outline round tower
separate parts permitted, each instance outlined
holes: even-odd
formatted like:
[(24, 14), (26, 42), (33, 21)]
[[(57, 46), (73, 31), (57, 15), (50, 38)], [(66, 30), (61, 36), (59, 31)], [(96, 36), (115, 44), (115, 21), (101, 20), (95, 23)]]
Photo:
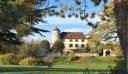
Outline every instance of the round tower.
[(60, 39), (60, 30), (56, 27), (55, 27), (52, 32), (52, 44), (54, 44), (54, 42)]

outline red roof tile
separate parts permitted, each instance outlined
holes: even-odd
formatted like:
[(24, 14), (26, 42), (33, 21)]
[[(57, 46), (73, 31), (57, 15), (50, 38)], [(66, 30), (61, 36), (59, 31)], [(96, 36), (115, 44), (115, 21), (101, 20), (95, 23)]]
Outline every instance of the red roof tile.
[(83, 32), (62, 32), (61, 34), (61, 38), (64, 39), (85, 39), (85, 34), (84, 36)]

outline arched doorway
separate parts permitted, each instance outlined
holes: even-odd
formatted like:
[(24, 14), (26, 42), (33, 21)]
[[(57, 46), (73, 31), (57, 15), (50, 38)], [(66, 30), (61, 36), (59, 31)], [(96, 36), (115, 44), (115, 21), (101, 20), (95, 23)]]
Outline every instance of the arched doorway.
[(104, 49), (103, 52), (103, 56), (111, 56), (112, 54), (112, 50), (110, 49)]
[(110, 56), (111, 54), (110, 50), (108, 50), (105, 52), (106, 56)]

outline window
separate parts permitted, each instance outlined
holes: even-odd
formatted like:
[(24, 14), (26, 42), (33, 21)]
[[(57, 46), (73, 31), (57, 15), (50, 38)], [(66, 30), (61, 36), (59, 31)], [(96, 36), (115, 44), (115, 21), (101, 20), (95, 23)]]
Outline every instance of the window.
[(69, 47), (73, 47), (73, 44), (69, 44)]
[(75, 47), (78, 47), (78, 44), (75, 44)]
[(72, 39), (70, 39), (70, 42), (72, 42)]
[(81, 46), (83, 49), (85, 45), (83, 44), (81, 44)]
[(84, 42), (84, 39), (82, 39), (82, 42)]
[(75, 39), (75, 42), (78, 42), (78, 39)]

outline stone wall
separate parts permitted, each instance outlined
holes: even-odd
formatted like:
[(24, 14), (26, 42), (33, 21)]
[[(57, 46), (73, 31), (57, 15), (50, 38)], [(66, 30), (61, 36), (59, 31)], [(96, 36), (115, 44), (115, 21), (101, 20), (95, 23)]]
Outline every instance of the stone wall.
[(99, 56), (99, 54), (97, 53), (74, 53), (75, 56)]

